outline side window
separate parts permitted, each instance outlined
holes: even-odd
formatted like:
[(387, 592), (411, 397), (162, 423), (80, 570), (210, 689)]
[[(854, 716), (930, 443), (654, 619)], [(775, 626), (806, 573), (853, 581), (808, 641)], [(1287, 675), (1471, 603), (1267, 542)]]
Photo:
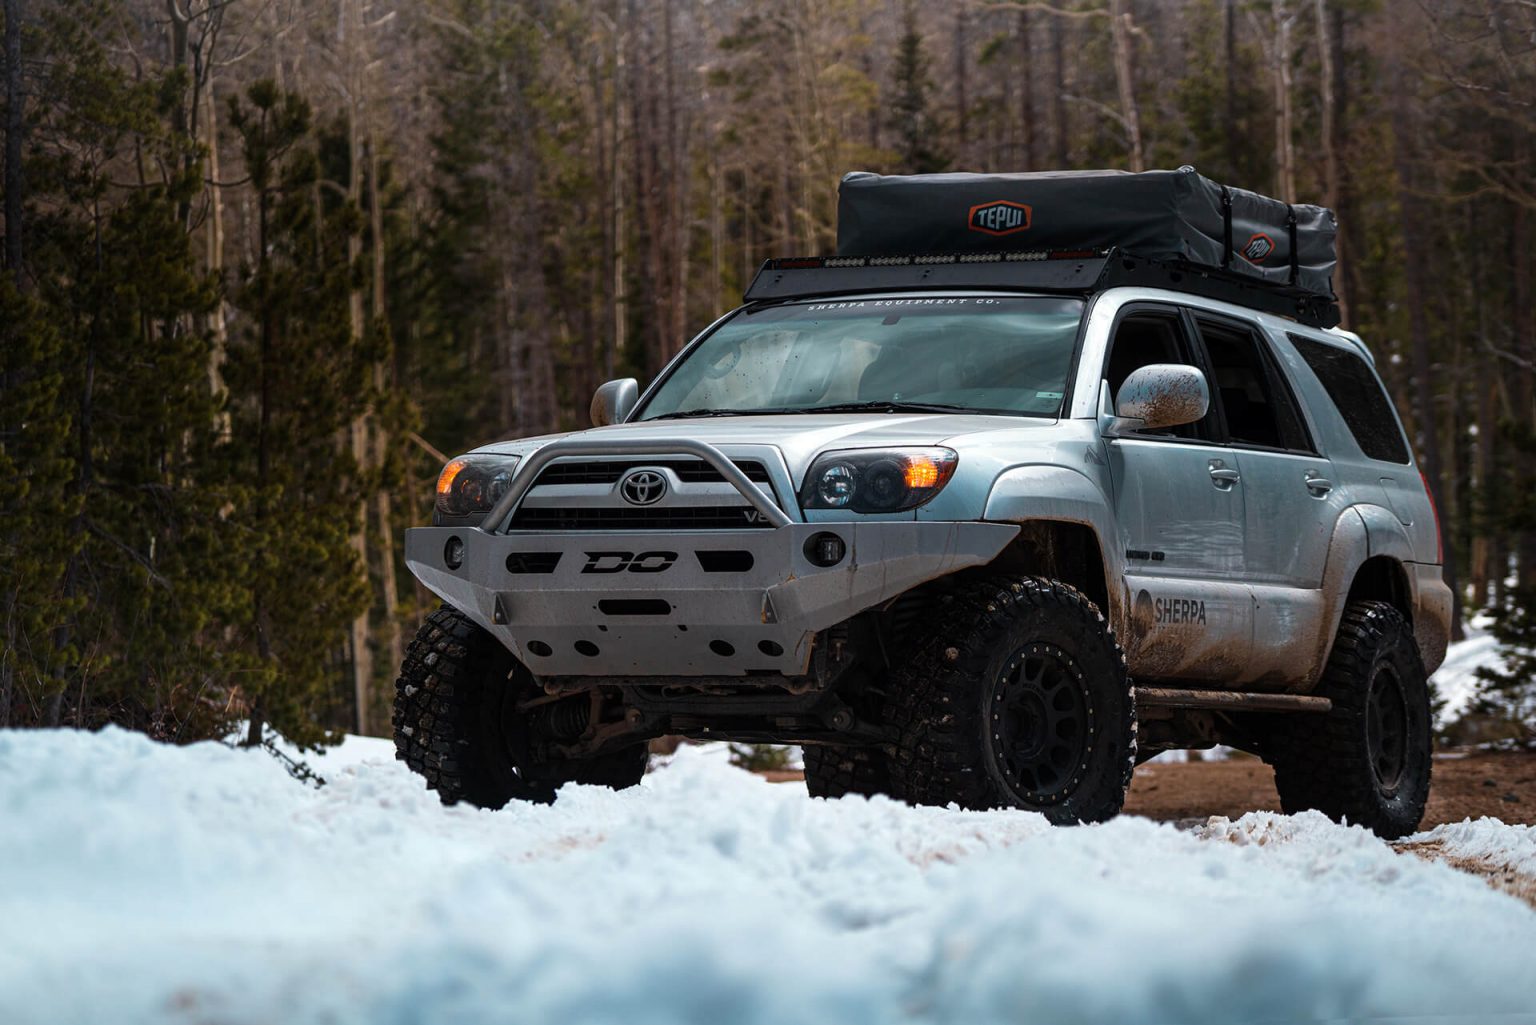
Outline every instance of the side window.
[(1319, 379), (1362, 451), (1368, 458), (1402, 464), (1410, 463), (1409, 449), (1399, 427), (1390, 402), (1375, 374), (1362, 357), (1346, 349), (1290, 333), (1288, 338)]
[(1215, 320), (1196, 314), (1196, 319), (1209, 361), (1213, 398), (1219, 402), (1224, 414), (1230, 443), (1294, 451), (1313, 451), (1312, 446), (1288, 385), (1273, 362), (1263, 339), (1254, 328), (1223, 320)]
[[(1183, 342), (1183, 330), (1178, 312), (1170, 310), (1165, 312), (1131, 312), (1116, 327), (1104, 376), (1108, 382), (1112, 401), (1117, 403), (1120, 390), (1131, 373), (1143, 366), (1159, 363), (1183, 364), (1189, 362)], [(1156, 432), (1139, 432), (1153, 436), (1191, 438), (1198, 436), (1196, 425), (1191, 424)]]

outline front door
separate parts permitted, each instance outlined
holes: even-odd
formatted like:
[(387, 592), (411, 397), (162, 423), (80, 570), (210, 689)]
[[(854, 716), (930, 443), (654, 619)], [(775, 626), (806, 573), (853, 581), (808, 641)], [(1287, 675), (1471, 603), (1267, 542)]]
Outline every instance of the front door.
[[(1229, 680), (1247, 658), (1253, 637), (1253, 599), (1243, 576), (1245, 537), (1245, 493), (1235, 450), (1215, 441), (1214, 421), (1106, 440), (1131, 613), (1126, 648), (1133, 677)], [(1197, 364), (1184, 317), (1174, 308), (1138, 304), (1122, 312), (1113, 334), (1105, 375), (1112, 398), (1133, 370), (1151, 363)]]

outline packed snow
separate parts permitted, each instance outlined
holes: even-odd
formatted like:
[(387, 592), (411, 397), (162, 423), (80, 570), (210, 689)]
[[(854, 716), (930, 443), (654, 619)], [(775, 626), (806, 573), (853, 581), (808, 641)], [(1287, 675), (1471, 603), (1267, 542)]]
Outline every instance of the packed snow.
[[(810, 800), (800, 785), (773, 785), (730, 766), (721, 748), (686, 749), (630, 792), (568, 786), (554, 806), (513, 806), (497, 813), (441, 806), (380, 742), (354, 739), (316, 762), (327, 786), (300, 785), (270, 755), (209, 744), (177, 749), (114, 729), (102, 733), (0, 732), (0, 1023), (183, 1023), (746, 1023), (1229, 1022), (1409, 1018), (1417, 1022), (1536, 1021), (1536, 910), (1464, 873), (1411, 855), (1319, 816), (1255, 814), (1186, 831), (1128, 816), (1101, 826), (1053, 830), (1037, 814), (909, 808), (885, 799)], [(1533, 858), (1533, 830), (1484, 820), (1426, 834), (1458, 849)]]

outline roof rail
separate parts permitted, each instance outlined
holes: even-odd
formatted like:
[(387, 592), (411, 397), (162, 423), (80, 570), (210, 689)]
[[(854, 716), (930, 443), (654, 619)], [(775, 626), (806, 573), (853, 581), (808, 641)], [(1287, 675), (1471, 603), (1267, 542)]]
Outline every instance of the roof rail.
[(1285, 317), (1313, 327), (1330, 328), (1340, 323), (1335, 298), (1175, 260), (1160, 260), (1131, 256), (1114, 248), (862, 257), (803, 257), (766, 260), (744, 294), (748, 303), (778, 301), (876, 291), (935, 290), (956, 288), (989, 289), (1084, 295), (1112, 287), (1133, 286), (1165, 289), (1218, 300)]

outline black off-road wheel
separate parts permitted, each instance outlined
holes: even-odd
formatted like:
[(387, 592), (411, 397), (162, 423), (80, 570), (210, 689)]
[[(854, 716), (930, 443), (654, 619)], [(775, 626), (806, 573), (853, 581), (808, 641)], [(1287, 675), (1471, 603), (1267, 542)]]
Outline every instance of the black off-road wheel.
[(1055, 824), (1102, 821), (1115, 816), (1122, 807), (1135, 762), (1137, 717), (1124, 657), (1101, 611), (1076, 589), (1054, 580), (990, 578), (944, 598), (937, 620), (895, 682), (892, 716), (901, 731), (896, 767), (904, 797), (912, 803), (943, 806), (952, 802), (966, 808), (1018, 807), (1042, 812)]
[(512, 800), (551, 803), (560, 784), (573, 781), (624, 789), (641, 781), (649, 757), (644, 743), (586, 759), (557, 759), (536, 757), (535, 718), (517, 706), (542, 693), (528, 671), (497, 640), (457, 610), (445, 605), (430, 615), (407, 650), (397, 685), (392, 719), (396, 753), (448, 806), (462, 801), (483, 808), (498, 809)]
[(837, 745), (807, 745), (803, 750), (805, 778), (809, 795), (813, 797), (836, 798), (851, 794), (870, 796), (881, 794), (898, 797), (890, 756), (880, 748)]
[(1291, 714), (1276, 718), (1269, 733), (1265, 757), (1274, 766), (1276, 786), (1283, 810), (1289, 814), (1316, 808), (1335, 820), (1365, 826), (1384, 838), (1395, 839), (1416, 831), (1421, 821), (1429, 791), (1432, 762), (1430, 708), (1426, 674), (1410, 626), (1401, 611), (1382, 601), (1359, 601), (1347, 606), (1327, 666), (1315, 693), (1334, 702), (1332, 711), (1322, 715)]

